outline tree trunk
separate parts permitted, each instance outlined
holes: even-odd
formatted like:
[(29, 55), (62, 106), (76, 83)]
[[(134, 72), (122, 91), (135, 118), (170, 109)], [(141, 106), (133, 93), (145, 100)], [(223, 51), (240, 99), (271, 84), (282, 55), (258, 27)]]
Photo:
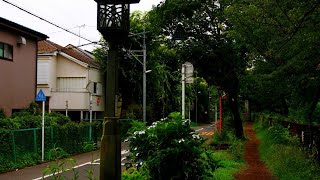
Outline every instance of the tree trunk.
[(239, 110), (238, 102), (237, 93), (229, 93), (229, 97), (228, 98), (231, 110), (232, 110), (233, 116), (233, 126), (235, 131), (236, 137), (241, 139), (242, 138), (244, 137), (243, 132), (242, 119), (241, 121)]
[(281, 107), (282, 105), (280, 112), (282, 115), (287, 116), (288, 116), (289, 112), (289, 108), (286, 101), (284, 97), (284, 95), (281, 95), (280, 99), (281, 103)]
[(313, 98), (313, 102), (312, 100), (310, 107), (308, 111), (308, 115), (309, 125), (311, 125), (313, 117), (313, 114), (317, 105), (318, 101), (319, 103), (320, 95), (320, 89), (319, 87), (315, 94)]

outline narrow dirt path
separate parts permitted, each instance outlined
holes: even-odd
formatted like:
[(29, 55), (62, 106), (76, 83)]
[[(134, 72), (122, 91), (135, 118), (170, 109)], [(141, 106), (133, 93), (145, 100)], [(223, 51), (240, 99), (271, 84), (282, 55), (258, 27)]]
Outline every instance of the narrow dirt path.
[(272, 180), (277, 178), (273, 177), (269, 170), (266, 167), (259, 157), (258, 146), (259, 148), (259, 139), (256, 138), (256, 133), (253, 129), (253, 124), (251, 123), (247, 123), (244, 127), (245, 135), (248, 140), (245, 144), (244, 151), (244, 160), (247, 162), (248, 166), (246, 169), (240, 172), (235, 175), (235, 179), (240, 180)]

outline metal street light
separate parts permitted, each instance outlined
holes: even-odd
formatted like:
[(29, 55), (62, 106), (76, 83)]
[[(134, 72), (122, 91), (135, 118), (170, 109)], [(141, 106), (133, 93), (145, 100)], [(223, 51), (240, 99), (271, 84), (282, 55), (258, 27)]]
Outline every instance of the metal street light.
[(108, 59), (106, 77), (106, 86), (105, 90), (106, 96), (105, 103), (105, 116), (103, 124), (103, 133), (101, 141), (100, 160), (100, 180), (121, 180), (121, 142), (120, 138), (118, 117), (116, 117), (117, 102), (118, 98), (118, 79), (119, 59), (124, 57), (120, 54), (119, 49), (123, 42), (128, 38), (130, 21), (129, 20), (129, 8), (131, 3), (139, 3), (141, 0), (95, 0), (97, 3), (97, 28), (107, 42), (108, 41), (109, 48), (108, 53)]

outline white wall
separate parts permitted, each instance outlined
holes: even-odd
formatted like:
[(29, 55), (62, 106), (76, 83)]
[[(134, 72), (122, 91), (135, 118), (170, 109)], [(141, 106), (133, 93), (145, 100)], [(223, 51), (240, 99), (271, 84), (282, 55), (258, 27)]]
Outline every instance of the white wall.
[(87, 73), (87, 68), (72, 61), (64, 57), (59, 55), (57, 61), (57, 67), (56, 65), (57, 73), (57, 77), (87, 77), (88, 71)]
[[(42, 89), (46, 96), (51, 96), (51, 91), (56, 88), (56, 56), (52, 54), (53, 55), (39, 56), (38, 54), (38, 67), (37, 72), (38, 70), (37, 77), (37, 92), (41, 89)], [(44, 71), (47, 71), (47, 82), (39, 82), (39, 78), (41, 78), (41, 73), (45, 73)], [(48, 69), (40, 69), (44, 66), (39, 65), (39, 63), (43, 63), (41, 62), (48, 63)], [(39, 71), (43, 71), (42, 72), (39, 74)]]
[(45, 61), (50, 62), (49, 69), (49, 80), (48, 84), (38, 84), (38, 92), (41, 88), (47, 96), (50, 96), (49, 106), (50, 110), (54, 111), (65, 110), (66, 104), (66, 100), (68, 100), (68, 110), (82, 110), (87, 111), (89, 110), (90, 96), (88, 91), (91, 87), (88, 86), (89, 82), (95, 82), (99, 84), (98, 86), (100, 89), (100, 93), (92, 95), (92, 99), (93, 111), (104, 111), (104, 98), (102, 90), (103, 86), (102, 84), (103, 80), (103, 77), (98, 69), (89, 67), (83, 63), (74, 59), (69, 59), (65, 56), (60, 55), (62, 54), (56, 54), (58, 55), (44, 56), (38, 56), (38, 61)]

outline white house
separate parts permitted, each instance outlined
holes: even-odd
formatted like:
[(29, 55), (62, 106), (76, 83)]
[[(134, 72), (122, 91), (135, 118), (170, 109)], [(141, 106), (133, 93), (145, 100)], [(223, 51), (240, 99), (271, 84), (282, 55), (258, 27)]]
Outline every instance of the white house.
[(90, 104), (90, 101), (92, 105), (92, 115), (93, 119), (103, 119), (104, 101), (102, 89), (103, 77), (98, 64), (94, 61), (94, 57), (90, 53), (71, 45), (64, 47), (47, 40), (38, 42), (38, 59), (37, 82), (37, 90), (42, 89), (46, 96), (47, 96), (46, 107), (50, 112), (58, 112), (66, 114), (74, 121), (89, 120)]

